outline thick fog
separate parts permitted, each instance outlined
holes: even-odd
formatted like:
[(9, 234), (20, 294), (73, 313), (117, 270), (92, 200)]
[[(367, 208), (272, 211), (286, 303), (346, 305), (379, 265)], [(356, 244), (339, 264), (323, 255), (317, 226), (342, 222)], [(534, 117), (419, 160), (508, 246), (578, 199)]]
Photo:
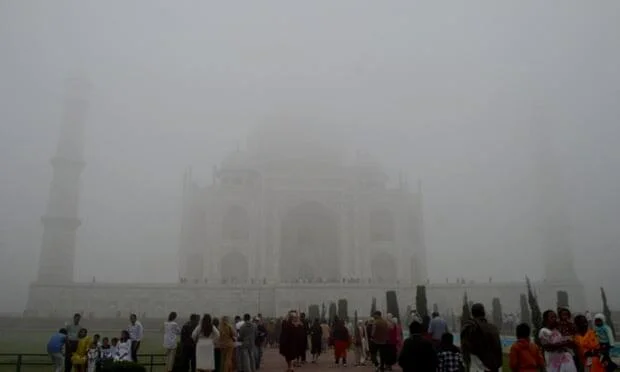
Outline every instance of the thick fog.
[(617, 38), (620, 33), (620, 3), (616, 1), (374, 1), (263, 1), (259, 2), (151, 1), (0, 1), (0, 297), (0, 312), (23, 310), (29, 284), (36, 276), (44, 213), (52, 174), (50, 163), (60, 133), (65, 79), (75, 75), (89, 80), (93, 86), (85, 129), (85, 170), (83, 174), (75, 275), (77, 281), (176, 282), (183, 173), (189, 165), (201, 186), (211, 182), (212, 167), (241, 147), (256, 128), (271, 123), (302, 126), (328, 140), (337, 139), (344, 152), (369, 151), (387, 168), (394, 184), (399, 171), (405, 173), (413, 190), (422, 183), (428, 268), (431, 282), (455, 281), (458, 276), (477, 281), (511, 281), (543, 277), (541, 240), (537, 233), (538, 197), (540, 146), (549, 146), (562, 188), (557, 190), (566, 205), (578, 276), (585, 282), (591, 306), (599, 307), (598, 286), (606, 286), (611, 306), (620, 307), (618, 264), (620, 260), (620, 145), (620, 55)]

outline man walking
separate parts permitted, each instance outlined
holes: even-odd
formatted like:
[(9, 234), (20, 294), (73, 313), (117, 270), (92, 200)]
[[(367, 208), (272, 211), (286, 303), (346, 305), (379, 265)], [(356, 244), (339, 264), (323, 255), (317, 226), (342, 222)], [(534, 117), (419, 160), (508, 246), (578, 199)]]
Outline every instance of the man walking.
[(432, 312), (432, 318), (429, 324), (428, 332), (431, 336), (432, 341), (435, 348), (438, 348), (441, 343), (442, 337), (444, 334), (449, 332), (448, 326), (446, 321), (442, 318), (440, 316), (438, 312)]
[[(382, 318), (382, 314), (380, 311), (376, 311), (373, 315), (373, 322), (371, 336), (371, 341), (375, 349), (375, 354), (373, 362), (378, 371), (385, 371), (386, 362), (389, 358), (388, 353), (388, 345), (389, 327), (387, 322)], [(379, 361), (377, 361), (376, 356), (377, 352), (379, 355)]]
[(196, 360), (195, 347), (196, 347), (194, 338), (192, 337), (192, 333), (199, 324), (200, 318), (198, 314), (192, 314), (188, 322), (184, 324), (181, 330), (181, 344), (182, 360), (183, 362), (182, 367), (183, 367), (182, 371), (186, 372), (189, 370), (192, 372), (196, 372)]
[(127, 329), (130, 337), (131, 342), (131, 356), (133, 361), (137, 363), (138, 361), (137, 356), (140, 345), (143, 335), (143, 327), (141, 323), (137, 319), (137, 314), (130, 314), (130, 324)]
[(477, 303), (472, 306), (471, 311), (472, 319), (466, 322), (463, 326), (461, 333), (461, 348), (466, 370), (474, 372), (497, 371), (501, 369), (503, 361), (503, 352), (498, 329), (492, 324), (487, 321), (485, 317), (485, 310), (483, 304)]
[(71, 359), (72, 355), (77, 349), (78, 344), (79, 340), (79, 334), (83, 327), (80, 325), (81, 317), (80, 313), (76, 313), (73, 317), (72, 324), (67, 324), (65, 328), (67, 332), (67, 340), (65, 349), (64, 364), (64, 368), (65, 372), (72, 372), (72, 363)]
[(64, 360), (63, 355), (63, 347), (65, 346), (67, 339), (67, 330), (63, 328), (53, 335), (51, 337), (48, 342), (47, 347), (47, 351), (53, 363), (54, 367), (54, 372), (62, 372)]
[(251, 317), (249, 314), (245, 314), (243, 318), (243, 324), (239, 329), (239, 341), (241, 344), (239, 348), (242, 367), (243, 372), (256, 372), (255, 363), (254, 351), (257, 334), (256, 326), (251, 321)]

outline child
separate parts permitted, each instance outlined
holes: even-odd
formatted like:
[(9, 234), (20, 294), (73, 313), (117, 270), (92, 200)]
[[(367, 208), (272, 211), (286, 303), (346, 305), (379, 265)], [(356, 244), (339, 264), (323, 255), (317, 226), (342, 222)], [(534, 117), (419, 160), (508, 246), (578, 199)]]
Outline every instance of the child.
[(463, 371), (464, 367), (462, 359), (462, 355), (459, 348), (454, 345), (454, 336), (450, 333), (444, 333), (441, 338), (437, 354), (438, 362), (437, 372), (454, 372)]
[(610, 327), (606, 324), (606, 320), (603, 314), (600, 313), (595, 315), (594, 320), (595, 327), (594, 328), (600, 347), (600, 360), (609, 370), (613, 370), (615, 364), (611, 360), (609, 355), (611, 347), (615, 344), (613, 333)]
[(101, 341), (100, 343), (101, 338), (100, 334), (95, 334), (93, 337), (93, 341), (97, 347), (98, 349), (101, 345)]
[(116, 361), (133, 361), (131, 354), (131, 348), (132, 342), (129, 335), (128, 331), (124, 330), (121, 333), (121, 337), (117, 344), (117, 349), (116, 355), (114, 359)]
[(93, 341), (90, 346), (87, 355), (87, 371), (90, 372), (96, 372), (99, 356), (99, 352), (97, 347), (97, 343)]
[(541, 370), (545, 367), (545, 362), (540, 350), (530, 339), (531, 330), (530, 326), (524, 323), (520, 323), (516, 328), (516, 332), (517, 342), (512, 345), (509, 356), (510, 367), (513, 372), (533, 372)]
[(100, 359), (103, 361), (113, 359), (114, 354), (114, 350), (110, 344), (109, 342), (109, 338), (105, 336), (102, 340), (102, 344), (100, 350)]

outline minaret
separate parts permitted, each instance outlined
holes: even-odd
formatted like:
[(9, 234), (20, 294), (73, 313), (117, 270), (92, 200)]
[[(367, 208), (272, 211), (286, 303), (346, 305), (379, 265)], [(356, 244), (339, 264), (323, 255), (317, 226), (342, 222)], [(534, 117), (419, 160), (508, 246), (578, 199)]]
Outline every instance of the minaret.
[(566, 199), (560, 170), (554, 158), (555, 154), (550, 120), (541, 107), (535, 107), (532, 132), (535, 156), (535, 177), (537, 200), (537, 223), (542, 241), (542, 246), (545, 280), (550, 283), (562, 284), (577, 283), (578, 279), (575, 271), (573, 253), (570, 218), (566, 209)]
[(68, 79), (66, 89), (61, 131), (56, 152), (51, 161), (53, 169), (53, 175), (47, 207), (42, 220), (44, 228), (42, 240), (37, 282), (43, 284), (73, 283), (76, 239), (76, 230), (81, 225), (78, 217), (80, 190), (80, 176), (85, 164), (83, 158), (83, 152), (84, 122), (88, 106), (90, 86), (86, 81), (79, 79)]

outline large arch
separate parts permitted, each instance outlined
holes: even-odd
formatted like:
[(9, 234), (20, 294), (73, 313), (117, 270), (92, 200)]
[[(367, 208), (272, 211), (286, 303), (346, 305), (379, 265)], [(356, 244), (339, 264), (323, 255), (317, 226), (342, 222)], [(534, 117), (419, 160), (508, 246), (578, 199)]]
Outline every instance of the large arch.
[(314, 281), (324, 280), (339, 281), (341, 276), (339, 266), (340, 261), (338, 219), (335, 213), (320, 203), (316, 202), (305, 202), (294, 207), (287, 212), (283, 219), (281, 230), (280, 280), (290, 282), (299, 280)]
[(395, 283), (398, 277), (397, 274), (397, 267), (395, 258), (391, 254), (387, 253), (378, 253), (372, 258), (371, 265), (372, 279), (374, 283)]
[(249, 239), (249, 216), (247, 211), (243, 206), (233, 205), (226, 209), (222, 218), (222, 238), (225, 240), (245, 240)]
[(369, 229), (371, 242), (375, 242), (394, 241), (395, 230), (394, 225), (394, 220), (393, 215), (391, 211), (387, 209), (375, 209), (370, 212), (370, 224)]
[(222, 257), (220, 265), (221, 275), (221, 279), (228, 284), (241, 284), (249, 282), (249, 266), (248, 261), (243, 253), (235, 252), (230, 252)]

